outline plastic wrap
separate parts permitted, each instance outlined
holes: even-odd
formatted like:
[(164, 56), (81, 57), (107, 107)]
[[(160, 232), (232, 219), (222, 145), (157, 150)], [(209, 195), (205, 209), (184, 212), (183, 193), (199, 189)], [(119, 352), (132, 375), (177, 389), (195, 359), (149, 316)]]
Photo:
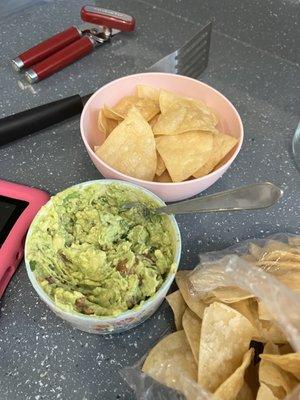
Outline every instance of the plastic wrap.
[[(259, 320), (271, 321), (283, 334), (295, 352), (300, 352), (300, 289), (298, 274), (300, 270), (300, 237), (286, 234), (279, 234), (262, 240), (249, 240), (224, 250), (200, 255), (200, 263), (194, 270), (187, 273), (188, 290), (190, 297), (204, 302), (212, 296), (224, 295), (224, 289), (235, 288), (246, 297), (255, 297), (259, 308)], [(185, 374), (179, 365), (169, 364), (167, 360), (161, 360), (149, 373), (150, 377), (141, 371), (142, 362), (131, 368), (126, 368), (122, 371), (122, 375), (135, 392), (138, 399), (151, 400), (169, 399), (206, 400), (220, 399), (218, 397), (200, 387), (198, 383)], [(300, 398), (300, 385), (295, 387), (295, 382), (293, 391), (286, 396), (284, 400), (295, 400)], [(245, 392), (236, 398), (242, 400), (253, 398)], [(264, 344), (270, 340), (267, 335), (263, 338)], [(170, 388), (175, 387), (177, 391)], [(164, 385), (158, 382), (164, 382)]]
[[(300, 275), (300, 236), (284, 234), (276, 234), (265, 239), (249, 240), (221, 251), (207, 253), (200, 256), (200, 263), (190, 275), (190, 291), (201, 298), (206, 293), (218, 287), (231, 286), (236, 286), (249, 292), (259, 299), (264, 305), (269, 313), (278, 324), (296, 352), (300, 352), (300, 294), (300, 283), (292, 272), (298, 270)], [(299, 250), (295, 255), (297, 262), (294, 266), (286, 257), (289, 244)]]
[[(121, 374), (131, 388), (133, 389), (138, 400), (211, 400), (213, 399), (212, 395), (200, 387), (196, 382), (192, 380), (179, 368), (174, 369), (167, 363), (162, 363), (152, 371), (150, 376), (141, 371), (142, 363), (140, 362), (133, 367), (127, 367), (122, 370)], [(180, 391), (172, 388), (177, 383), (180, 382)], [(161, 384), (160, 381), (168, 382), (168, 386)]]

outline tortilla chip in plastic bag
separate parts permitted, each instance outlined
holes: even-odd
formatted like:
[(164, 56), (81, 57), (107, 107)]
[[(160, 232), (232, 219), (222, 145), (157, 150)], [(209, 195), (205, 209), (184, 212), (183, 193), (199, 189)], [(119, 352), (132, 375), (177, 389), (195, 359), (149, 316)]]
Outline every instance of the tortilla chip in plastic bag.
[(182, 318), (182, 322), (183, 328), (190, 346), (190, 347), (195, 359), (195, 361), (198, 365), (199, 355), (199, 347), (200, 343), (201, 327), (202, 323), (200, 318), (192, 311), (187, 307), (184, 313)]
[(172, 309), (174, 315), (175, 325), (177, 330), (182, 330), (182, 320), (187, 306), (179, 290), (176, 291), (166, 296), (166, 299)]
[(243, 357), (249, 347), (250, 342), (253, 335), (253, 329), (251, 323), (240, 313), (222, 303), (215, 302), (205, 309), (202, 324), (199, 353), (198, 374), (198, 383), (206, 389), (213, 392), (241, 365)]
[[(196, 381), (197, 379), (197, 367), (192, 353), (183, 330), (171, 334), (162, 339), (149, 353), (142, 367), (143, 372), (148, 373), (150, 376), (155, 375), (155, 370), (162, 364), (175, 369), (177, 368), (184, 372), (190, 379)], [(170, 382), (160, 382), (168, 385), (172, 381), (172, 377), (170, 375)], [(172, 387), (176, 388), (176, 381)]]
[(248, 367), (249, 366), (253, 356), (253, 349), (250, 349), (244, 354), (242, 363), (233, 373), (229, 378), (220, 385), (214, 393), (217, 398), (221, 400), (236, 400), (238, 395), (245, 383), (244, 378), (245, 372)]

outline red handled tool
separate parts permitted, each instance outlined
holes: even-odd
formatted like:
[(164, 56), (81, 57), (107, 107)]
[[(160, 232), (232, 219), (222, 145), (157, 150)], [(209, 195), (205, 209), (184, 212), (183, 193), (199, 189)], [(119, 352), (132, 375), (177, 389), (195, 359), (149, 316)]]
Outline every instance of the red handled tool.
[(99, 46), (110, 40), (112, 36), (116, 35), (120, 32), (130, 32), (134, 30), (135, 26), (135, 20), (132, 16), (122, 13), (94, 6), (84, 6), (81, 10), (81, 18), (86, 23), (78, 27), (74, 26), (70, 27), (63, 32), (59, 33), (26, 51), (13, 60), (12, 64), (15, 70), (20, 71), (24, 69), (30, 68), (25, 74), (26, 79), (32, 84), (47, 77), (64, 68), (93, 51), (94, 48)]

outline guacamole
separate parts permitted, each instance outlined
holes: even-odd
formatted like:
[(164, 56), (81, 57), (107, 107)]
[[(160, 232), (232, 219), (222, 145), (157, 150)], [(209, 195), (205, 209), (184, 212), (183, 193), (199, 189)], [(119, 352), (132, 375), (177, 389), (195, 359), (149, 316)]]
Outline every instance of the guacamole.
[(137, 190), (117, 184), (101, 185), (95, 183), (89, 186), (70, 188), (56, 195), (39, 216), (33, 225), (26, 246), (26, 254), (30, 267), (42, 288), (59, 307), (68, 311), (97, 316), (116, 316), (142, 303), (155, 294), (174, 265), (174, 242), (167, 217), (155, 214), (145, 217), (139, 208), (123, 209), (126, 202), (139, 201), (153, 207), (157, 206), (156, 202)]

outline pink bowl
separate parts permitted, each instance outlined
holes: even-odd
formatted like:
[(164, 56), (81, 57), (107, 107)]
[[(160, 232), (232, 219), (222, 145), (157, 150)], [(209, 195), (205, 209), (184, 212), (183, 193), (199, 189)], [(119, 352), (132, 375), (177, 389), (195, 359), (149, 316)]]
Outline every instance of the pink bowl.
[[(158, 195), (163, 200), (169, 202), (176, 201), (188, 198), (201, 192), (209, 187), (217, 181), (227, 170), (239, 152), (243, 141), (244, 134), (242, 121), (237, 111), (230, 101), (219, 92), (208, 85), (194, 79), (179, 75), (164, 73), (141, 73), (128, 76), (112, 81), (95, 92), (88, 101), (83, 110), (81, 117), (80, 126), (82, 138), (91, 160), (99, 171), (105, 178), (125, 180), (142, 186)], [(151, 182), (138, 179), (131, 177), (120, 172), (109, 166), (96, 155), (93, 150), (95, 145), (101, 145), (104, 140), (104, 135), (98, 130), (97, 121), (99, 109), (105, 105), (109, 106), (113, 106), (124, 96), (133, 94), (137, 84), (143, 84), (165, 89), (189, 97), (201, 100), (216, 111), (220, 120), (218, 127), (219, 131), (232, 135), (238, 139), (238, 143), (234, 150), (229, 154), (218, 169), (203, 177), (178, 183), (167, 183)]]

